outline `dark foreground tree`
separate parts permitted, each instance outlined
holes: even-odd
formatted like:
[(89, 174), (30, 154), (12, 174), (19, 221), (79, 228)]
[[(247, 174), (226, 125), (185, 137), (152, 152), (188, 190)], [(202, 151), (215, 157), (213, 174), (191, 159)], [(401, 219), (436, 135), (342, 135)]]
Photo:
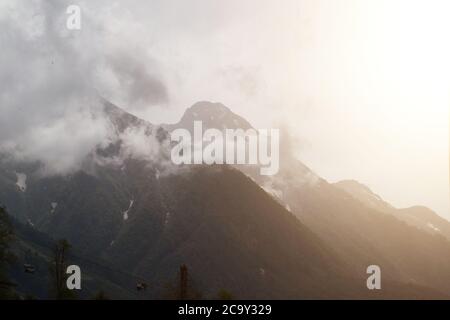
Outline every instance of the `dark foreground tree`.
[(67, 278), (66, 270), (68, 265), (67, 262), (67, 256), (70, 249), (70, 245), (67, 240), (62, 240), (58, 241), (55, 246), (53, 260), (50, 266), (50, 272), (52, 276), (51, 295), (56, 299), (60, 300), (71, 299), (75, 298), (74, 292), (68, 289), (66, 284)]
[(8, 279), (7, 274), (7, 268), (10, 262), (12, 262), (12, 255), (9, 250), (9, 244), (12, 239), (13, 235), (12, 227), (7, 214), (6, 209), (0, 206), (0, 299), (6, 299), (13, 298), (13, 292), (14, 284)]

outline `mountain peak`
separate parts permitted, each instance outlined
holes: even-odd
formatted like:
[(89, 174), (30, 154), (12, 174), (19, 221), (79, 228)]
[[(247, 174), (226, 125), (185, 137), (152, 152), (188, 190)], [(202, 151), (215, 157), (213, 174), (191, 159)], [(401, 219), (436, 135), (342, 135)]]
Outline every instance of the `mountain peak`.
[(226, 129), (242, 129), (246, 130), (252, 128), (251, 124), (246, 120), (233, 112), (227, 107), (221, 103), (218, 103), (206, 101), (201, 101), (196, 103), (186, 110), (178, 124), (172, 125), (173, 127), (191, 129), (193, 126), (194, 121), (201, 121), (203, 125), (204, 129), (213, 128), (221, 130)]
[(134, 127), (143, 126), (147, 128), (151, 128), (152, 124), (129, 113), (123, 109), (104, 99), (103, 105), (103, 109), (105, 114), (108, 119), (114, 126), (118, 131), (118, 132), (122, 132), (130, 127)]
[(220, 114), (221, 113), (231, 113), (231, 110), (220, 102), (200, 101), (195, 103), (192, 106), (186, 110), (187, 113), (189, 111), (194, 112), (204, 112)]

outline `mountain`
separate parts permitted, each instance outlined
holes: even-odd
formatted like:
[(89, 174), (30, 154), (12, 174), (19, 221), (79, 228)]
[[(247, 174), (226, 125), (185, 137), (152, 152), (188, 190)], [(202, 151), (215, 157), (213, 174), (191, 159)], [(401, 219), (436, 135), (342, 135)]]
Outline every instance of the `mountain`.
[[(432, 232), (435, 229), (429, 227), (428, 222), (443, 230), (447, 230), (448, 222), (427, 210), (408, 209), (397, 210), (373, 193), (366, 187), (350, 182), (334, 185), (321, 178), (291, 154), (281, 153), (279, 173), (273, 176), (260, 176), (258, 171), (248, 166), (236, 166), (243, 172), (249, 176), (323, 240), (343, 261), (348, 261), (353, 274), (363, 277), (367, 266), (373, 264), (379, 265), (383, 271), (383, 278), (404, 283), (430, 287), (443, 293), (450, 292), (450, 273), (447, 267), (450, 263), (450, 243), (447, 239)], [(203, 125), (204, 129), (209, 128), (223, 129), (223, 126), (215, 127), (216, 123), (205, 121)], [(239, 121), (240, 117), (230, 112), (227, 118), (229, 122)], [(185, 123), (181, 122), (172, 126), (172, 128), (187, 127)], [(413, 222), (421, 217), (420, 229)], [(197, 117), (202, 118), (203, 116), (197, 113)]]
[[(13, 261), (9, 268), (10, 281), (14, 286), (14, 291), (16, 296), (21, 299), (53, 299), (52, 286), (54, 279), (50, 267), (54, 258), (54, 250), (57, 242), (46, 234), (39, 231), (29, 225), (25, 224), (13, 219), (14, 237), (11, 246), (11, 251), (14, 255)], [(103, 261), (99, 259), (91, 260), (87, 259), (80, 254), (73, 246), (67, 254), (67, 263), (82, 266), (82, 290), (76, 292), (75, 297), (79, 299), (91, 299), (97, 295), (100, 291), (107, 292), (108, 298), (121, 299), (141, 299), (144, 297), (141, 293), (134, 291), (133, 284), (140, 280), (131, 275), (123, 272), (113, 270)], [(26, 272), (25, 266), (30, 266), (26, 268), (34, 268), (33, 272)]]
[(175, 124), (167, 124), (162, 126), (169, 132), (177, 128), (183, 128), (192, 131), (194, 121), (201, 121), (205, 128), (230, 129), (241, 129), (246, 130), (252, 128), (249, 122), (243, 118), (235, 114), (227, 107), (220, 103), (214, 103), (206, 101), (202, 101), (196, 103), (186, 110), (179, 122)]
[[(150, 163), (144, 159), (125, 158), (119, 165), (102, 161), (91, 163), (88, 170), (81, 170), (70, 175), (43, 177), (36, 173), (33, 166), (16, 168), (11, 164), (3, 166), (2, 200), (14, 216), (32, 230), (49, 235), (55, 239), (66, 238), (84, 259), (80, 261), (82, 271), (86, 265), (84, 260), (102, 261), (117, 271), (123, 270), (139, 279), (144, 279), (149, 285), (147, 297), (156, 298), (164, 297), (167, 284), (173, 282), (180, 264), (188, 265), (191, 277), (198, 291), (206, 298), (213, 298), (223, 288), (240, 298), (322, 298), (358, 296), (365, 284), (365, 279), (355, 279), (346, 270), (346, 264), (338, 260), (322, 241), (250, 179), (234, 168), (201, 166), (168, 172), (160, 163)], [(122, 133), (137, 126), (144, 126), (146, 136), (158, 135), (161, 131), (155, 126), (145, 123), (108, 103), (105, 108), (117, 133)], [(124, 141), (118, 139), (105, 149), (97, 150), (92, 158), (120, 156)], [(40, 265), (41, 278), (47, 279), (48, 275), (38, 258), (35, 263)], [(14, 275), (22, 285), (20, 272)], [(44, 293), (36, 291), (36, 284), (32, 287), (42, 298)], [(26, 181), (26, 185), (18, 186), (19, 180)], [(28, 243), (22, 235), (23, 246)], [(134, 281), (127, 286), (133, 288)]]
[(334, 185), (343, 190), (367, 206), (382, 212), (393, 215), (400, 220), (405, 222), (409, 225), (413, 226), (424, 231), (438, 236), (442, 236), (449, 240), (450, 240), (450, 222), (440, 216), (428, 208), (421, 206), (415, 206), (408, 208), (404, 208), (398, 209), (386, 202), (379, 196), (375, 194), (366, 186), (354, 180), (346, 180), (335, 183)]
[(372, 192), (366, 185), (362, 184), (357, 181), (353, 180), (343, 180), (333, 184), (335, 186), (345, 191), (349, 194), (356, 199), (360, 201), (370, 208), (382, 211), (387, 211), (396, 209), (386, 202), (378, 195)]
[[(168, 162), (169, 132), (177, 128), (192, 129), (193, 120), (202, 120), (204, 128), (252, 128), (248, 122), (219, 103), (200, 102), (188, 109), (178, 124), (157, 126), (140, 119), (105, 101), (105, 115), (109, 119), (115, 137), (108, 146), (94, 149), (81, 170), (64, 176), (41, 176), (38, 163), (29, 164), (4, 162), (0, 168), (0, 199), (19, 222), (54, 239), (67, 238), (77, 253), (79, 266), (96, 276), (101, 268), (107, 268), (99, 278), (99, 286), (113, 288), (117, 295), (136, 299), (135, 283), (141, 281), (148, 283), (145, 298), (164, 298), (174, 285), (180, 265), (187, 264), (192, 285), (203, 298), (213, 298), (224, 289), (241, 299), (276, 298), (446, 298), (450, 288), (450, 244), (444, 237), (436, 237), (406, 224), (393, 216), (366, 205), (335, 185), (329, 184), (296, 159), (288, 155), (282, 159), (279, 173), (274, 176), (261, 176), (254, 167), (210, 166), (202, 165), (179, 167)], [(383, 290), (368, 291), (366, 287), (366, 267), (372, 264), (381, 265)], [(147, 143), (151, 150), (137, 152), (133, 150), (136, 141)], [(34, 240), (26, 240), (32, 247)]]

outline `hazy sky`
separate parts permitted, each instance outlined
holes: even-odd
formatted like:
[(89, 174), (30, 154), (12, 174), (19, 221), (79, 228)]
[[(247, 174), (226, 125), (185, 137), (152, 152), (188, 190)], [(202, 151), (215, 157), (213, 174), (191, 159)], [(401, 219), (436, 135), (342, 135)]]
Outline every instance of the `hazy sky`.
[[(448, 40), (450, 4), (447, 0), (326, 0), (235, 0), (219, 1), (215, 0), (45, 1), (0, 0), (0, 25), (3, 50), (0, 56), (0, 81), (7, 89), (0, 90), (0, 112), (11, 115), (0, 124), (7, 128), (0, 132), (4, 136), (16, 136), (19, 127), (24, 141), (31, 140), (23, 131), (30, 123), (13, 110), (5, 109), (5, 102), (14, 99), (21, 105), (38, 100), (31, 123), (37, 123), (49, 115), (59, 119), (68, 115), (48, 101), (57, 101), (75, 86), (77, 94), (92, 86), (107, 99), (152, 122), (176, 122), (187, 107), (200, 100), (220, 101), (260, 128), (286, 125), (298, 139), (298, 157), (317, 173), (332, 182), (342, 179), (357, 179), (397, 207), (424, 204), (450, 219), (449, 194), (449, 158), (450, 44)], [(79, 4), (82, 9), (82, 30), (72, 34), (64, 30), (65, 8), (70, 4)], [(11, 85), (11, 78), (25, 80), (36, 96), (28, 93), (28, 101), (23, 100), (23, 87)], [(99, 132), (85, 133), (80, 137), (80, 149), (90, 138), (104, 135), (102, 128)], [(54, 100), (52, 88), (60, 88), (60, 95)], [(50, 143), (35, 152), (48, 151)], [(69, 112), (71, 121), (77, 120)]]

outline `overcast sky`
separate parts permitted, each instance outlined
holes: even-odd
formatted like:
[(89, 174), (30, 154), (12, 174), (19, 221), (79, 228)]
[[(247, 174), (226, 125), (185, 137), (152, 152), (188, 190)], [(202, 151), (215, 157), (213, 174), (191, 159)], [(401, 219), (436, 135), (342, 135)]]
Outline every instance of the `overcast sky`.
[[(450, 47), (448, 39), (450, 5), (449, 1), (379, 0), (229, 0), (225, 1), (209, 0), (50, 1), (0, 0), (0, 127), (1, 147), (12, 150), (25, 159), (43, 159), (55, 166), (57, 172), (63, 172), (76, 165), (92, 146), (106, 138), (108, 130), (100, 117), (92, 117), (83, 106), (96, 103), (91, 97), (97, 92), (123, 108), (154, 123), (177, 121), (187, 107), (200, 100), (220, 101), (259, 128), (283, 126), (298, 138), (297, 156), (320, 175), (332, 182), (342, 179), (357, 179), (396, 206), (427, 205), (449, 219), (449, 129)], [(82, 30), (67, 31), (65, 10), (69, 4), (79, 4), (82, 10)]]

